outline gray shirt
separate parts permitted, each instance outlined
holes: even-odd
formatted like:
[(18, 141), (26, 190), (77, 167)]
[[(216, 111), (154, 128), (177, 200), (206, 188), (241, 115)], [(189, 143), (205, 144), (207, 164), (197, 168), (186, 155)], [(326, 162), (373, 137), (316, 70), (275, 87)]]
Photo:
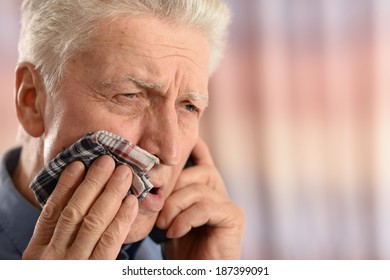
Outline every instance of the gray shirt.
[[(28, 244), (32, 236), (36, 222), (41, 212), (36, 208), (23, 197), (14, 186), (11, 176), (15, 170), (20, 157), (21, 147), (7, 152), (0, 162), (0, 259), (10, 260), (21, 259), (22, 255)], [(136, 254), (134, 259), (162, 259), (161, 250), (160, 246), (147, 237), (141, 244)]]

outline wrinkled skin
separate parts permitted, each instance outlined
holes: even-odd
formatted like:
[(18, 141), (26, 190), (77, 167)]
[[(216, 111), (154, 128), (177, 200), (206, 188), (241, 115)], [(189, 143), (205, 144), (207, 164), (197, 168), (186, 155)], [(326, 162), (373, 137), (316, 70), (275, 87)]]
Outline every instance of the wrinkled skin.
[[(198, 135), (200, 119), (208, 104), (209, 49), (207, 38), (201, 33), (182, 25), (173, 25), (151, 17), (125, 18), (102, 22), (90, 48), (70, 61), (60, 86), (54, 94), (47, 94), (42, 85), (42, 79), (32, 64), (25, 62), (20, 63), (16, 71), (16, 103), (19, 120), (28, 135), (24, 143), (20, 162), (13, 177), (18, 190), (32, 203), (36, 204), (28, 185), (39, 170), (53, 157), (88, 132), (102, 130), (111, 131), (159, 157), (161, 163), (151, 169), (150, 174), (157, 191), (139, 204), (134, 196), (126, 196), (133, 177), (128, 166), (116, 166), (109, 156), (100, 156), (87, 171), (79, 161), (68, 165), (62, 174), (54, 191), (41, 213), (32, 238), (22, 258), (27, 259), (115, 259), (123, 243), (134, 242), (145, 238), (155, 224), (162, 229), (167, 229), (167, 236), (172, 239), (164, 245), (166, 257), (174, 259), (239, 259), (245, 223), (243, 211), (229, 199), (222, 179), (214, 164), (207, 146)], [(182, 170), (190, 154), (194, 157), (195, 166)]]

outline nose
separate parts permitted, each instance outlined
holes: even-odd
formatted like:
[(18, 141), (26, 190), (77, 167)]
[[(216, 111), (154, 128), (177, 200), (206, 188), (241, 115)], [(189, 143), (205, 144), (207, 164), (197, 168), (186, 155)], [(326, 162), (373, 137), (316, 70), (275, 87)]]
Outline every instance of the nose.
[(165, 107), (147, 114), (147, 120), (144, 121), (142, 132), (138, 145), (159, 158), (161, 164), (172, 166), (179, 164), (180, 160), (180, 150), (181, 140), (179, 127), (176, 109), (168, 106)]

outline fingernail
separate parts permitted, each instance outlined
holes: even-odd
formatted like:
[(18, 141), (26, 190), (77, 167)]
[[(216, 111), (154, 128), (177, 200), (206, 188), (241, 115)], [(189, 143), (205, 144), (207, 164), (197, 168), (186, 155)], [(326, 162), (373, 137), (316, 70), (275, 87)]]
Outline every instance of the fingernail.
[(173, 228), (169, 228), (166, 232), (166, 236), (167, 238), (171, 238), (175, 237), (174, 232), (175, 231), (171, 229)]

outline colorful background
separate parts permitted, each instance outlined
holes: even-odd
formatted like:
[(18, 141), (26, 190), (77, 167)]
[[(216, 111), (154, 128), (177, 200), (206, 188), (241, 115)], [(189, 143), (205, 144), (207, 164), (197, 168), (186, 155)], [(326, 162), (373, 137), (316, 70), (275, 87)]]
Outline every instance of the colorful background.
[[(390, 0), (229, 0), (234, 16), (229, 45), (225, 58), (210, 82), (211, 104), (203, 120), (201, 133), (210, 145), (212, 152), (224, 178), (232, 199), (246, 210), (248, 222), (242, 259), (390, 259), (390, 29)], [(17, 56), (18, 12), (20, 1), (1, 0), (0, 8), (0, 154), (16, 144), (17, 125), (13, 103), (13, 73)]]

